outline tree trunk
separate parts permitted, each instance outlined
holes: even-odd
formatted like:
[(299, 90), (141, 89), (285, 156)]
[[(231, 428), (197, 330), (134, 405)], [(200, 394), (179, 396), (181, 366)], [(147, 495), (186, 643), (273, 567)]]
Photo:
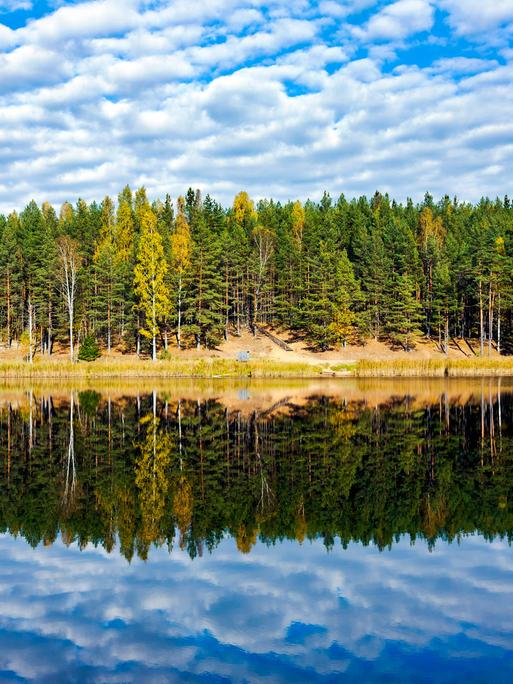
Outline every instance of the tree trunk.
[(229, 283), (228, 268), (226, 265), (225, 274), (225, 322), (224, 337), (226, 341), (228, 338), (229, 313)]
[(157, 358), (157, 349), (156, 342), (158, 330), (157, 327), (156, 301), (155, 287), (153, 284), (152, 305), (152, 318), (151, 322), (152, 326), (152, 361), (156, 362)]
[(6, 293), (7, 315), (7, 343), (10, 348), (12, 340), (11, 333), (11, 288), (10, 275), (8, 272), (6, 283)]
[(48, 317), (47, 340), (47, 353), (49, 357), (52, 352), (52, 302), (51, 297), (49, 297), (48, 304)]
[(74, 317), (73, 306), (70, 307), (69, 316), (69, 324), (70, 346), (70, 357), (72, 364), (74, 360), (74, 350), (73, 327), (73, 319)]
[(499, 356), (501, 353), (501, 297), (499, 292), (498, 299), (498, 306), (497, 329), (497, 349)]
[(111, 350), (111, 304), (110, 300), (109, 300), (107, 308), (107, 348), (109, 354)]
[(492, 285), (490, 281), (489, 285), (488, 308), (488, 356), (491, 356), (492, 350), (493, 326), (493, 310), (494, 306)]
[(444, 339), (445, 337), (444, 344), (444, 351), (446, 355), (448, 355), (449, 333), (449, 317), (448, 312), (446, 312), (445, 317), (445, 326)]
[(181, 275), (179, 279), (178, 296), (178, 313), (177, 336), (177, 344), (179, 349), (181, 349), (181, 313), (182, 315), (181, 306), (182, 286), (181, 279)]
[(479, 309), (480, 331), (480, 356), (484, 356), (484, 313), (483, 309), (482, 288), (482, 282), (480, 278), (479, 283)]
[(29, 292), (28, 301), (28, 315), (29, 337), (29, 362), (32, 363), (33, 361), (33, 339), (32, 335), (33, 331), (33, 316), (31, 296)]
[(139, 358), (141, 351), (141, 346), (140, 325), (140, 313), (138, 310), (137, 315), (137, 322), (136, 343), (136, 353)]

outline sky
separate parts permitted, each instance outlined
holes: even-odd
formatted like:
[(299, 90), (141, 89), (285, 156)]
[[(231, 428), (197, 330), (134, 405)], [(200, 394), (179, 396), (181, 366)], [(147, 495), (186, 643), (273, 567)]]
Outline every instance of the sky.
[(101, 200), (106, 194), (115, 195), (126, 184), (146, 187), (151, 198), (182, 194), (190, 185), (228, 205), (242, 188), (255, 198), (319, 199), (324, 190), (350, 197), (382, 191), (403, 202), (408, 196), (419, 201), (427, 190), (437, 197), (447, 194), (471, 201), (513, 192), (513, 0), (177, 0), (99, 0), (82, 2), (0, 0), (0, 212), (21, 208), (29, 201)]
[(510, 546), (506, 540), (491, 543), (476, 535), (462, 538), (458, 544), (439, 541), (431, 553), (424, 542), (404, 538), (382, 553), (372, 545), (351, 544), (344, 550), (338, 542), (329, 553), (319, 540), (303, 544), (288, 542), (267, 546), (259, 541), (248, 555), (237, 552), (233, 539), (225, 539), (213, 552), (191, 560), (184, 551), (151, 548), (148, 562), (133, 559), (130, 565), (116, 550), (110, 554), (90, 544), (81, 553), (76, 542), (67, 548), (61, 541), (33, 549), (23, 539), (0, 535), (0, 600), (0, 677), (3, 682), (188, 682), (251, 682), (257, 684), (389, 682), (418, 684), (490, 681), (492, 670), (494, 684), (510, 683), (513, 670), (513, 577)]

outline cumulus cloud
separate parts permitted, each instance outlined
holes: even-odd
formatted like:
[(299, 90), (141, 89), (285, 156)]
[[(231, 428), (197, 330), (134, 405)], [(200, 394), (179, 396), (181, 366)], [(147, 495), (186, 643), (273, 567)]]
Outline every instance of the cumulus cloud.
[[(93, 0), (64, 4), (37, 17), (35, 8), (25, 26), (0, 25), (0, 210), (9, 211), (31, 200), (60, 202), (82, 196), (90, 200), (117, 193), (122, 185), (146, 183), (150, 195), (181, 193), (192, 184), (228, 203), (242, 186), (257, 197), (274, 196), (280, 199), (318, 197), (323, 190), (350, 195), (382, 189), (400, 199), (421, 197), (426, 190), (471, 199), (510, 192), (513, 151), (508, 127), (513, 97), (510, 89), (512, 54), (503, 41), (513, 16), (512, 0), (484, 3), (447, 0), (399, 0), (381, 3), (376, 0), (268, 0), (215, 0), (191, 3), (187, 0)], [(416, 57), (426, 40), (438, 46), (432, 62), (417, 64)], [(464, 53), (443, 52), (453, 34), (466, 43)], [(485, 139), (491, 147), (483, 154)], [(489, 45), (483, 57), (483, 40)]]
[(367, 41), (378, 40), (398, 40), (419, 32), (428, 30), (432, 27), (434, 10), (432, 4), (427, 0), (398, 0), (397, 2), (387, 5), (379, 12), (373, 15), (363, 28), (357, 27), (353, 29), (354, 35)]
[(513, 0), (494, 0), (490, 2), (479, 0), (439, 0), (439, 7), (449, 13), (449, 23), (459, 35), (473, 35), (485, 33), (498, 27), (505, 27), (509, 32), (513, 31)]

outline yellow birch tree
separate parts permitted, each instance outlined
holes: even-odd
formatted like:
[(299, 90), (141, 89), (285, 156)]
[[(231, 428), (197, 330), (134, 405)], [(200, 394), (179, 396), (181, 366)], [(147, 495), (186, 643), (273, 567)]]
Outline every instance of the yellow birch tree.
[(162, 240), (157, 228), (157, 218), (150, 206), (146, 205), (140, 212), (141, 222), (141, 232), (137, 257), (137, 261), (134, 271), (134, 288), (138, 301), (138, 305), (145, 317), (145, 327), (140, 330), (141, 334), (152, 340), (152, 360), (157, 361), (157, 336), (159, 332), (159, 322), (167, 316), (171, 308), (169, 289), (165, 278), (168, 267), (164, 254)]

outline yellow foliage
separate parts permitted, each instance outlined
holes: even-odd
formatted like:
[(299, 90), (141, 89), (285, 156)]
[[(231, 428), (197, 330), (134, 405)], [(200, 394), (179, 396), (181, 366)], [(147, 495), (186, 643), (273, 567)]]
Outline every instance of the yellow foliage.
[(297, 201), (293, 203), (291, 215), (292, 225), (292, 229), (294, 237), (299, 246), (302, 242), (305, 222), (305, 213), (304, 208), (300, 201)]
[(169, 487), (168, 470), (171, 458), (170, 453), (172, 445), (171, 436), (158, 430), (159, 419), (150, 416), (149, 425), (145, 441), (140, 445), (140, 452), (136, 462), (136, 470), (135, 483), (139, 491), (139, 498), (142, 521), (142, 530), (141, 537), (147, 543), (154, 541), (159, 537), (160, 523), (165, 512), (165, 498)]
[(185, 475), (181, 475), (178, 481), (173, 500), (173, 511), (182, 539), (192, 523), (193, 503), (193, 499), (192, 488)]
[(183, 198), (178, 198), (178, 213), (175, 225), (175, 230), (171, 238), (171, 249), (173, 266), (180, 276), (189, 268), (192, 245), (190, 228), (184, 213), (184, 205)]
[(146, 320), (146, 329), (142, 329), (141, 333), (149, 337), (154, 337), (159, 331), (158, 322), (166, 317), (171, 307), (168, 288), (165, 279), (167, 268), (161, 237), (157, 230), (157, 218), (150, 207), (146, 206), (141, 212), (141, 236), (137, 258), (137, 263), (134, 270), (134, 290), (138, 298), (140, 309), (144, 312)]
[(71, 221), (73, 214), (73, 209), (72, 205), (68, 202), (64, 202), (62, 206), (61, 206), (59, 218), (61, 224)]
[(443, 240), (445, 231), (442, 221), (440, 217), (433, 217), (433, 213), (429, 207), (425, 207), (421, 212), (419, 217), (420, 235), (420, 243), (425, 246), (432, 236), (439, 245)]
[(303, 543), (306, 536), (307, 528), (307, 524), (305, 516), (303, 511), (297, 515), (296, 519), (295, 532), (296, 540), (301, 544)]
[(233, 211), (236, 223), (242, 226), (247, 222), (252, 222), (256, 220), (257, 216), (253, 200), (251, 200), (247, 192), (241, 191), (235, 196), (233, 204)]
[(132, 253), (134, 234), (134, 224), (131, 206), (126, 202), (122, 202), (118, 207), (115, 230), (114, 237), (114, 242), (116, 250), (116, 257), (119, 262), (128, 262)]
[(236, 538), (236, 542), (237, 548), (240, 552), (245, 554), (249, 553), (256, 542), (257, 535), (258, 529), (248, 529), (245, 524), (241, 524), (237, 531)]

